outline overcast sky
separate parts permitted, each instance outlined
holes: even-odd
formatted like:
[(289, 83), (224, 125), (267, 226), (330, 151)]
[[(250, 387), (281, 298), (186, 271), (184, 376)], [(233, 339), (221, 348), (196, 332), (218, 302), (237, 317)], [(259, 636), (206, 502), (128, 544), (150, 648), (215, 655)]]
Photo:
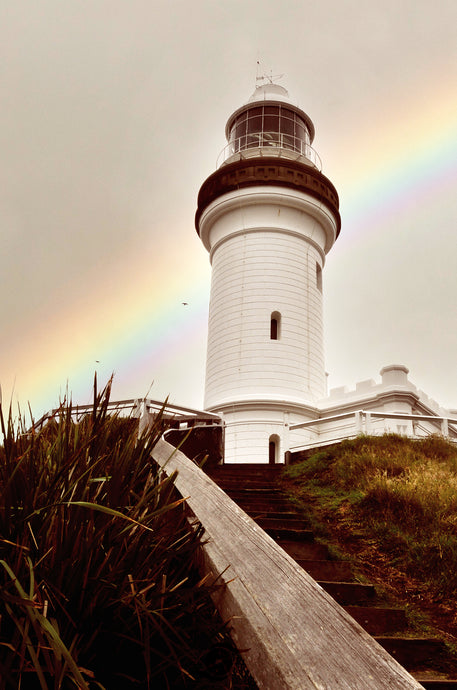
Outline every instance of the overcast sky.
[(457, 224), (457, 2), (453, 0), (322, 0), (315, 2), (284, 0), (127, 0), (3, 0), (0, 5), (0, 282), (0, 377), (4, 402), (18, 398), (23, 408), (30, 401), (35, 417), (56, 404), (68, 385), (76, 403), (88, 402), (95, 369), (103, 382), (115, 372), (114, 398), (169, 396), (177, 404), (202, 407), (210, 270), (208, 257), (193, 228), (197, 193), (204, 179), (214, 171), (228, 116), (248, 99), (255, 87), (257, 61), (265, 72), (284, 75), (280, 82), (316, 125), (315, 147), (323, 162), (323, 171), (338, 188), (343, 228), (324, 269), (326, 367), (331, 388), (378, 376), (382, 366), (393, 363), (407, 364), (411, 380), (445, 407), (457, 408)]

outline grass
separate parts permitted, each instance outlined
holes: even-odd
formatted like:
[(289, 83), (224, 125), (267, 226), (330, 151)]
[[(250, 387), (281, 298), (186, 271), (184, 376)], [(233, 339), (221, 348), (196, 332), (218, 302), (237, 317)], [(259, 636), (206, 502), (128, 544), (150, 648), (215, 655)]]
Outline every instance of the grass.
[(396, 435), (387, 435), (380, 437), (359, 437), (315, 454), (307, 460), (291, 466), (286, 471), (285, 487), (306, 512), (313, 514), (316, 522), (316, 508), (321, 528), (330, 533), (333, 527), (344, 524), (345, 532), (352, 532), (353, 539), (372, 543), (398, 571), (423, 583), (437, 601), (455, 599), (457, 592), (457, 447), (441, 437), (431, 437), (421, 440), (412, 440)]
[(172, 478), (163, 480), (149, 453), (166, 426), (162, 416), (138, 439), (136, 421), (108, 415), (110, 383), (99, 393), (95, 380), (92, 412), (78, 423), (73, 420), (71, 403), (64, 403), (41, 431), (28, 430), (21, 416), (16, 423), (0, 409), (0, 423), (4, 441), (0, 449), (0, 688), (79, 689), (216, 688), (232, 687), (231, 674), (235, 653), (228, 632), (218, 617), (209, 597), (213, 584), (201, 580), (196, 566), (202, 539), (201, 525), (190, 530), (182, 500), (176, 494)]

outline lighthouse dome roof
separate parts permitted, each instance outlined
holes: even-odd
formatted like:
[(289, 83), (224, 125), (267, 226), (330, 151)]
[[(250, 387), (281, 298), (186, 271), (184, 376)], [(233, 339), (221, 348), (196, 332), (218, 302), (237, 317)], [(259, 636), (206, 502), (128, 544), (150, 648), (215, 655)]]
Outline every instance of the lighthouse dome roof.
[(290, 103), (292, 103), (287, 90), (280, 85), (270, 82), (256, 87), (254, 92), (248, 100), (249, 103), (266, 100), (275, 100)]

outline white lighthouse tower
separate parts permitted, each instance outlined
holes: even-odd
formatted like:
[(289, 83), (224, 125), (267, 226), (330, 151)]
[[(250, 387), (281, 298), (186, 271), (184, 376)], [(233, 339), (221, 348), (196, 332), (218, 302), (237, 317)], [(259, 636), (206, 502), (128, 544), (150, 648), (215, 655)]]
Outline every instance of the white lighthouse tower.
[(303, 111), (292, 103), (286, 90), (277, 84), (267, 83), (256, 88), (249, 101), (230, 116), (226, 126), (227, 145), (221, 165), (203, 184), (199, 193), (195, 227), (210, 256), (212, 270), (205, 396), (205, 409), (220, 414), (225, 421), (225, 462), (282, 462), (290, 424), (313, 418), (316, 413), (315, 403), (326, 395), (323, 343), (322, 272), (326, 255), (336, 240), (340, 227), (337, 192), (332, 184), (320, 171), (319, 159), (311, 146), (314, 135), (314, 124)]

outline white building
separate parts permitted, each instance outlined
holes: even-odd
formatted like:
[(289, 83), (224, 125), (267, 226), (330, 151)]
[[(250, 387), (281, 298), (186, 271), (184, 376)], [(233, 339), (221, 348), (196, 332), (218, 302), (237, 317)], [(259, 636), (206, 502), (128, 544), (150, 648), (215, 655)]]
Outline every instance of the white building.
[(331, 182), (322, 174), (319, 157), (311, 146), (315, 129), (309, 117), (291, 101), (285, 88), (271, 82), (256, 88), (249, 101), (230, 116), (226, 126), (227, 143), (218, 168), (203, 184), (199, 193), (195, 227), (210, 256), (212, 271), (204, 409), (221, 416), (225, 425), (225, 462), (283, 462), (287, 451), (325, 443), (362, 432), (379, 433), (390, 430), (413, 434), (441, 431), (457, 435), (447, 421), (452, 412), (436, 407), (407, 380), (408, 370), (402, 366), (384, 367), (380, 386), (371, 381), (360, 383), (354, 392), (339, 389), (327, 395), (323, 349), (322, 272), (326, 257), (341, 230), (337, 193)]

